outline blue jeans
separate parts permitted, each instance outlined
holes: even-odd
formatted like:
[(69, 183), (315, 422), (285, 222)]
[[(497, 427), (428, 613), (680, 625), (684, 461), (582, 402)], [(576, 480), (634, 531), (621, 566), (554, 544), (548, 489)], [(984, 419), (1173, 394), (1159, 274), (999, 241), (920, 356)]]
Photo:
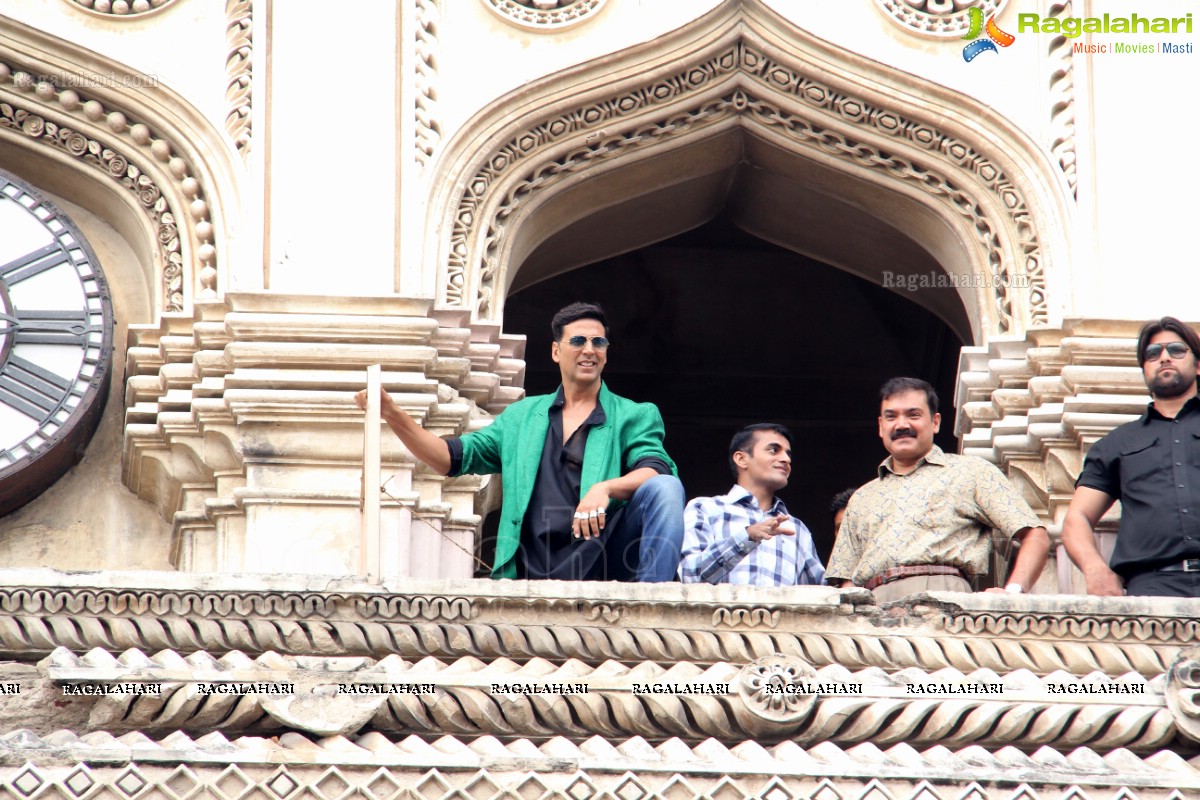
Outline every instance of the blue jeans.
[(667, 582), (675, 580), (681, 555), (683, 532), (684, 489), (678, 478), (668, 475), (658, 475), (644, 482), (636, 491), (626, 506), (621, 509), (606, 547), (607, 571), (610, 580), (649, 582)]

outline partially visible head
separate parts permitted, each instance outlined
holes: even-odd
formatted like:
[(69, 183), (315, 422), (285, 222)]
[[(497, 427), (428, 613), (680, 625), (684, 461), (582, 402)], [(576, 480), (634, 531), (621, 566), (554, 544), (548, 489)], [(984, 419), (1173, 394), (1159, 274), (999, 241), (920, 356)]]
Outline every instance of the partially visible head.
[(735, 434), (731, 441), (729, 451), (729, 464), (734, 477), (743, 487), (752, 482), (776, 492), (787, 485), (791, 470), (792, 434), (786, 427), (773, 423), (758, 423), (747, 426)]
[(852, 487), (843, 490), (834, 495), (830, 504), (830, 511), (833, 517), (833, 531), (835, 539), (839, 533), (841, 525), (844, 518), (849, 501), (858, 488)]
[(880, 389), (881, 407), (879, 422), (879, 435), (885, 447), (895, 460), (905, 464), (915, 463), (932, 449), (934, 435), (940, 428), (937, 393), (927, 381), (909, 377), (897, 377), (887, 381)]
[(551, 324), (554, 343), (562, 340), (564, 329), (570, 323), (584, 319), (590, 319), (598, 321), (604, 328), (604, 336), (608, 337), (608, 328), (605, 313), (599, 304), (590, 302), (575, 302), (559, 310), (552, 319)]
[[(1197, 359), (1200, 354), (1200, 338), (1191, 327), (1173, 317), (1165, 317), (1148, 323), (1139, 332), (1137, 348), (1138, 359), (1147, 386), (1154, 397), (1162, 399), (1185, 396), (1194, 391), (1197, 371)], [(1171, 355), (1171, 350), (1179, 350), (1179, 344), (1185, 345), (1187, 351)]]

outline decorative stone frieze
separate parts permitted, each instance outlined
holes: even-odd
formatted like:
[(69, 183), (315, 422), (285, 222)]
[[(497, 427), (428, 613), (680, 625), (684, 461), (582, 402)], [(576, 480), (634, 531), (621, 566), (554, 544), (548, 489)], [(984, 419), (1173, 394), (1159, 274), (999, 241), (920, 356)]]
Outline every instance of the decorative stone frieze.
[[(445, 265), (438, 302), (472, 309), (480, 318), (498, 318), (497, 294), (506, 288), (516, 225), (509, 224), (589, 173), (610, 169), (617, 160), (646, 158), (649, 152), (671, 150), (733, 126), (781, 143), (788, 149), (851, 176), (886, 185), (903, 195), (917, 194), (922, 203), (961, 229), (980, 259), (967, 271), (998, 276), (976, 291), (984, 332), (1020, 331), (1047, 321), (1045, 266), (1052, 258), (1051, 242), (1042, 233), (1058, 210), (1046, 207), (1058, 201), (1031, 194), (1032, 183), (1055, 187), (1056, 177), (1021, 180), (1011, 170), (1037, 170), (1038, 156), (1019, 168), (995, 141), (954, 127), (951, 116), (935, 113), (925, 102), (907, 101), (901, 89), (884, 95), (867, 88), (872, 81), (889, 81), (888, 75), (857, 78), (862, 60), (847, 60), (839, 71), (828, 66), (845, 55), (791, 25), (755, 0), (724, 5), (725, 35), (709, 35), (704, 46), (682, 41), (675, 59), (665, 43), (643, 64), (641, 52), (606, 58), (585, 92), (563, 98), (551, 80), (522, 87), (520, 107), (538, 110), (514, 117), (511, 104), (497, 103), (506, 118), (479, 122), (495, 147), (464, 153), (443, 213), (448, 236), (437, 257)], [(1008, 150), (1029, 149), (1020, 134), (1014, 133)], [(481, 134), (465, 130), (458, 141), (474, 144)], [(997, 118), (994, 129), (1008, 124)]]
[(32, 42), (0, 36), (0, 137), (11, 131), (18, 146), (47, 148), (72, 160), (82, 172), (115, 188), (127, 201), (127, 206), (145, 216), (149, 242), (145, 246), (157, 254), (159, 308), (167, 312), (183, 310), (193, 298), (217, 296), (218, 256), (224, 245), (210, 206), (214, 177), (196, 163), (197, 152), (178, 130), (170, 129), (143, 95), (158, 84), (155, 77), (122, 73), (119, 82), (112, 72), (105, 83), (79, 63), (57, 59)]
[(68, 4), (77, 9), (108, 19), (125, 19), (145, 16), (163, 9), (175, 2), (175, 0), (65, 0)]
[(941, 38), (959, 38), (968, 32), (971, 24), (969, 13), (971, 7), (979, 8), (985, 18), (1001, 13), (1007, 0), (910, 0), (875, 0), (876, 4), (889, 19), (912, 33)]
[(1200, 769), (1168, 750), (1144, 758), (1122, 750), (1102, 755), (1083, 746), (1063, 755), (1045, 747), (1028, 754), (1010, 746), (992, 753), (978, 747), (918, 749), (903, 743), (884, 748), (867, 743), (846, 749), (827, 742), (806, 748), (787, 742), (767, 748), (749, 741), (730, 748), (712, 739), (694, 747), (672, 739), (654, 747), (640, 737), (612, 740), (598, 736), (576, 743), (558, 737), (541, 743), (521, 738), (505, 743), (492, 737), (389, 740), (381, 734), (313, 739), (291, 732), (276, 738), (243, 737), (230, 740), (216, 732), (194, 739), (180, 732), (156, 741), (136, 732), (116, 737), (101, 732), (82, 736), (63, 730), (42, 738), (21, 730), (0, 737), (0, 787), (13, 797), (165, 797), (376, 798), (380, 800), (441, 800), (446, 797), (495, 798), (507, 796), (580, 798), (631, 797), (688, 800), (699, 797), (746, 800), (753, 798), (843, 798), (847, 800), (985, 800), (992, 798), (1035, 800), (1182, 800), (1200, 791)]
[(1171, 666), (1166, 678), (1166, 701), (1175, 718), (1177, 726), (1188, 738), (1195, 742), (1200, 742), (1200, 648), (1190, 648), (1182, 653)]
[[(179, 569), (209, 571), (289, 571), (345, 574), (357, 572), (363, 439), (362, 414), (353, 403), (353, 393), (365, 385), (367, 365), (383, 364), (385, 387), (426, 427), (442, 435), (471, 431), (521, 395), (523, 337), (506, 336), (493, 324), (468, 325), (463, 312), (439, 312), (435, 319), (426, 301), (237, 294), (220, 301), (197, 303), (192, 317), (165, 316), (156, 327), (136, 327), (128, 350), (124, 479), (128, 488), (154, 504), (173, 525), (172, 557)], [(386, 574), (467, 577), (474, 573), (475, 532), (488, 502), (487, 479), (471, 476), (449, 480), (420, 467), (390, 433), (384, 436), (385, 477), (384, 524), (393, 547), (386, 555)], [(287, 534), (302, 518), (305, 531), (316, 531), (300, 547)]]
[[(853, 671), (876, 667), (890, 673), (904, 669), (1012, 672), (1124, 675), (1133, 672), (1149, 678), (1164, 674), (1182, 650), (1200, 645), (1200, 614), (1195, 601), (1154, 598), (1009, 597), (990, 594), (928, 594), (880, 609), (867, 591), (811, 587), (756, 591), (751, 599), (737, 587), (516, 581), (437, 581), (406, 579), (377, 586), (318, 577), (269, 581), (231, 576), (109, 572), (78, 576), (50, 571), (12, 570), (0, 576), (0, 655), (26, 660), (44, 658), (59, 645), (79, 654), (98, 648), (118, 654), (132, 648), (147, 652), (240, 651), (251, 657), (270, 651), (291, 655), (400, 657), (413, 662), (431, 656), (447, 662), (469, 656), (490, 662), (503, 657), (519, 664), (539, 657), (558, 664), (571, 658), (594, 667), (611, 660), (631, 666), (646, 661), (664, 665), (685, 661), (702, 667), (723, 662), (744, 665), (769, 656), (797, 658), (819, 669), (836, 664)], [(778, 613), (775, 624), (750, 624), (759, 611)], [(718, 622), (733, 610), (748, 611), (735, 626)], [(181, 586), (184, 576), (204, 589)]]
[(583, 21), (597, 13), (603, 8), (607, 0), (481, 0), (485, 6), (506, 22), (524, 28), (542, 31), (550, 31), (571, 26)]

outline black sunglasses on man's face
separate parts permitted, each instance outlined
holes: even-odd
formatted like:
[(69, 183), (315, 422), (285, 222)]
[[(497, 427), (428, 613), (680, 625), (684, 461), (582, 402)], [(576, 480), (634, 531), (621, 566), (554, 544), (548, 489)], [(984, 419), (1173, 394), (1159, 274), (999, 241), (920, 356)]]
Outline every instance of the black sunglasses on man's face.
[[(580, 335), (576, 335), (565, 340), (565, 343), (575, 348), (581, 348), (589, 341), (589, 337)], [(608, 347), (610, 343), (609, 339), (603, 336), (590, 337), (590, 340), (593, 347), (598, 350), (604, 349)]]
[(1155, 343), (1147, 345), (1144, 352), (1144, 361), (1157, 361), (1165, 349), (1170, 358), (1181, 359), (1189, 352), (1188, 346), (1181, 342), (1171, 342), (1169, 343)]

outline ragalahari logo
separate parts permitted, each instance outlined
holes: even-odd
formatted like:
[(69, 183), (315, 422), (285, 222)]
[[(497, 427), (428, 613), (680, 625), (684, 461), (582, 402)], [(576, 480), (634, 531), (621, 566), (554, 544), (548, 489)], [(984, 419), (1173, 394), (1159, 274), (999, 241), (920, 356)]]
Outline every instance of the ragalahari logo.
[[(963, 48), (963, 57), (966, 62), (970, 62), (984, 52), (998, 52), (997, 45), (1001, 47), (1009, 47), (1015, 40), (1015, 36), (1004, 31), (996, 24), (994, 15), (987, 18), (985, 26), (982, 10), (976, 7), (968, 8), (969, 24), (969, 30), (962, 38), (966, 40), (972, 40)], [(980, 38), (982, 33), (986, 33), (987, 38)]]

